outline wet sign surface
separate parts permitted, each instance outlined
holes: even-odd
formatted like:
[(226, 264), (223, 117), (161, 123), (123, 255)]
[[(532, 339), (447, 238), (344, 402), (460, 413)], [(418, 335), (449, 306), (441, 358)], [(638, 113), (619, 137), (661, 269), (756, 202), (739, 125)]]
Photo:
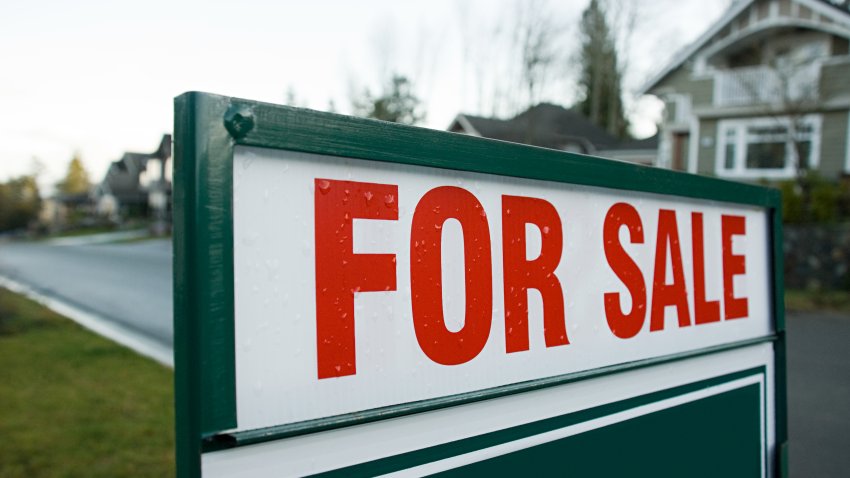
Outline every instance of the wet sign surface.
[[(201, 94), (186, 94), (177, 101), (176, 233), (178, 451), (184, 476), (299, 476), (322, 473), (356, 476), (527, 472), (531, 469), (588, 474), (776, 475), (785, 435), (783, 341), (776, 277), (776, 195), (764, 189), (575, 155)], [(606, 459), (614, 442), (625, 460)]]

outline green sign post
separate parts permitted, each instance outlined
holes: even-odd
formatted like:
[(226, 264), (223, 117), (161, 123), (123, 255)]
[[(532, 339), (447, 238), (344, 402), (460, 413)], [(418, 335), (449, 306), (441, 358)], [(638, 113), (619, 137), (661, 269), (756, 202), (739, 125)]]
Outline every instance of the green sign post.
[(783, 476), (787, 441), (780, 197), (776, 190), (528, 146), (201, 93), (186, 93), (175, 100), (174, 244), (175, 248), (175, 379), (178, 476), (327, 476), (523, 474), (698, 476)]

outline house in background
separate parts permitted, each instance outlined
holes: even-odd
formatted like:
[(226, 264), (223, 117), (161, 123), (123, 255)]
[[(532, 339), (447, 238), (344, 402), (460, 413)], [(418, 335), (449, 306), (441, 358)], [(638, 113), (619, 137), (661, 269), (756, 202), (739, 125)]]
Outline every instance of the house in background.
[(579, 112), (548, 103), (541, 103), (510, 119), (505, 120), (458, 114), (449, 127), (447, 131), (567, 151), (604, 157), (648, 165), (653, 164), (657, 155), (657, 137), (640, 140), (620, 140), (592, 123)]
[(121, 159), (111, 164), (105, 177), (95, 189), (96, 212), (117, 221), (127, 217), (140, 217), (149, 218), (159, 221), (168, 222), (170, 218), (171, 190), (171, 135), (165, 134), (162, 138), (159, 147), (151, 153), (126, 152)]
[(656, 166), (739, 180), (777, 180), (794, 178), (799, 162), (827, 178), (835, 179), (850, 173), (850, 17), (847, 1), (807, 0), (736, 0), (720, 19), (645, 85), (641, 93), (653, 95), (664, 101), (665, 109)]

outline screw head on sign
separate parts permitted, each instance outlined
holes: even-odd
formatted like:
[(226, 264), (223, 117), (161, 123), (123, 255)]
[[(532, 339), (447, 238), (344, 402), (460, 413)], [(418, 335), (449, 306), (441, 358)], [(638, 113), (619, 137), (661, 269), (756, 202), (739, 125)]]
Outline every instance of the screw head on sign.
[(253, 128), (255, 123), (254, 118), (253, 111), (246, 106), (238, 105), (233, 105), (226, 111), (224, 118), (225, 127), (234, 139), (239, 139), (245, 137)]

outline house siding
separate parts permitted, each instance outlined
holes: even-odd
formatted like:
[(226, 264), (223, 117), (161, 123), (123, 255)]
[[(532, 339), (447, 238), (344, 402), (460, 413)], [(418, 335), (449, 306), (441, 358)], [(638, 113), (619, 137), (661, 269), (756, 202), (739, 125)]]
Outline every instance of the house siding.
[[(691, 139), (698, 142), (698, 156), (697, 173), (701, 175), (707, 175), (711, 176), (715, 175), (716, 148), (717, 142), (717, 120), (711, 119), (704, 119), (700, 121), (699, 138)], [(703, 143), (702, 138), (710, 138), (710, 141)]]
[(822, 100), (827, 101), (834, 98), (843, 96), (846, 97), (850, 91), (848, 87), (848, 78), (850, 78), (850, 61), (845, 62), (824, 65), (821, 70), (820, 91)]
[(656, 90), (669, 88), (680, 94), (690, 95), (693, 107), (707, 106), (711, 106), (713, 101), (713, 79), (709, 78), (694, 78), (689, 68), (681, 67), (675, 70), (657, 85)]
[(766, 1), (762, 1), (757, 3), (757, 21), (761, 21), (768, 18), (769, 14), (770, 2)]
[(823, 113), (822, 131), (821, 138), (819, 171), (822, 176), (828, 178), (835, 178), (840, 176), (844, 170), (846, 157), (848, 126), (848, 110)]
[(850, 42), (845, 38), (841, 38), (834, 36), (832, 38), (831, 54), (836, 56), (841, 55), (848, 55), (850, 52)]

